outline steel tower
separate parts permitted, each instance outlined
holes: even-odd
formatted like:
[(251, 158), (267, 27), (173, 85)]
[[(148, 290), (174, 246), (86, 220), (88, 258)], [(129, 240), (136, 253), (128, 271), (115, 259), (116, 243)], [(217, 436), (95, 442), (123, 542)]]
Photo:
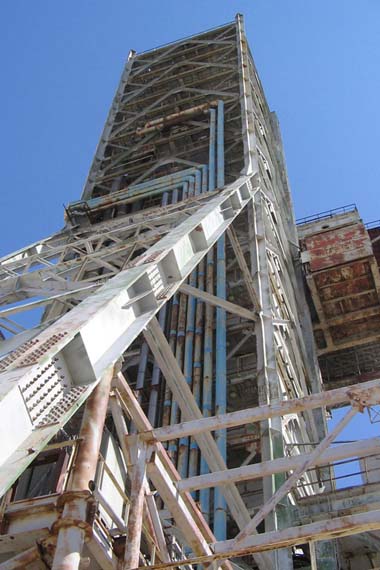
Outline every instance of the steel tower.
[[(66, 207), (64, 229), (1, 260), (1, 341), (0, 488), (1, 503), (0, 570), (21, 568), (62, 570), (197, 567), (294, 569), (372, 568), (380, 562), (376, 557), (380, 514), (375, 505), (379, 478), (344, 496), (337, 491), (331, 466), (335, 461), (375, 456), (380, 444), (377, 438), (330, 447), (355, 414), (380, 403), (379, 362), (372, 358), (371, 378), (340, 372), (352, 346), (368, 347), (373, 356), (379, 340), (379, 269), (371, 238), (354, 209), (304, 221), (298, 241), (277, 118), (270, 112), (246, 41), (241, 14), (234, 22), (147, 52), (130, 53), (80, 200)], [(326, 432), (326, 408), (349, 405), (349, 410), (331, 433)], [(356, 565), (348, 565), (346, 536), (356, 535)], [(327, 358), (333, 358), (335, 375), (330, 386), (326, 379)], [(17, 322), (17, 314), (30, 311), (30, 327), (25, 329)], [(341, 245), (340, 258), (327, 255), (326, 244)], [(367, 305), (350, 300), (365, 290)], [(360, 322), (356, 312), (367, 311)], [(320, 363), (327, 389), (323, 390)]]

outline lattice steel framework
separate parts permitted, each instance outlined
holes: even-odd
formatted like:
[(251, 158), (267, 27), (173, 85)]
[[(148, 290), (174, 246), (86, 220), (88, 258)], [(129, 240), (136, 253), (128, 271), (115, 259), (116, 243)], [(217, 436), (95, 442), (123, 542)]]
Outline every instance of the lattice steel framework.
[[(334, 538), (380, 528), (380, 512), (363, 501), (355, 512), (322, 519), (299, 515), (298, 500), (333, 490), (330, 466), (334, 461), (377, 453), (378, 438), (331, 448), (330, 444), (357, 412), (380, 401), (378, 380), (323, 392), (305, 295), (296, 233), (277, 120), (268, 108), (245, 37), (241, 15), (235, 22), (142, 54), (130, 53), (80, 201), (66, 207), (66, 225), (61, 231), (0, 260), (0, 325), (5, 333), (1, 348), (1, 438), (0, 489), (3, 525), (0, 537), (1, 570), (26, 566), (57, 569), (137, 567), (146, 565), (161, 568), (243, 564), (263, 569), (301, 567), (293, 548), (302, 545), (305, 567), (338, 569)], [(324, 408), (351, 403), (351, 409), (330, 435), (326, 435)], [(105, 437), (112, 442), (115, 467), (110, 467), (103, 452)], [(24, 330), (16, 315), (29, 312), (38, 324)]]

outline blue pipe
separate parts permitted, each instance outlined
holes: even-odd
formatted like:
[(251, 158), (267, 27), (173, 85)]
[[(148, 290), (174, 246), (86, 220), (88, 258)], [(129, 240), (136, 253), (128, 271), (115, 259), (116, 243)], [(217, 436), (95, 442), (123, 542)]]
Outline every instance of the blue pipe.
[[(215, 395), (215, 414), (222, 414), (226, 413), (227, 405), (227, 382), (226, 359), (226, 311), (217, 307), (216, 314), (216, 372)], [(223, 101), (218, 101), (217, 126), (217, 187), (220, 189), (224, 187), (224, 105)], [(214, 492), (214, 534), (218, 540), (226, 540), (226, 535), (227, 516), (226, 509), (226, 503), (221, 490), (217, 487)], [(217, 262), (216, 295), (222, 299), (226, 299), (226, 273), (225, 250), (225, 237), (224, 235), (217, 241)], [(220, 452), (225, 462), (227, 461), (227, 434), (225, 429), (216, 431), (215, 439)]]
[(210, 109), (210, 134), (209, 157), (209, 191), (215, 190), (215, 150), (216, 128), (216, 109)]
[(189, 190), (189, 183), (188, 181), (184, 183), (183, 188), (181, 199), (181, 200), (185, 200), (187, 198)]
[(195, 175), (195, 190), (194, 194), (198, 196), (201, 192), (202, 188), (202, 173), (198, 171)]
[[(169, 345), (174, 355), (175, 352), (176, 338), (176, 329), (178, 322), (179, 296), (176, 292), (171, 302), (171, 310), (169, 330)], [(164, 397), (164, 404), (163, 425), (170, 425), (172, 408), (174, 404), (171, 391), (166, 383)], [(169, 454), (172, 459), (175, 457), (176, 447), (177, 442), (174, 440), (168, 442), (167, 446)], [(181, 193), (177, 187), (172, 194), (172, 205), (178, 202)], [(184, 183), (184, 185), (188, 183)]]
[[(195, 318), (196, 300), (194, 296), (189, 296), (187, 304), (186, 323), (184, 358), (184, 375), (187, 383), (191, 388), (192, 382), (193, 358), (194, 334), (194, 326)], [(187, 474), (189, 450), (188, 451), (189, 442), (189, 438), (185, 437), (186, 438), (180, 438), (179, 447), (178, 470), (182, 478), (185, 478)], [(193, 270), (190, 275), (189, 284), (193, 287), (197, 287), (197, 270)]]
[(203, 193), (207, 192), (208, 188), (208, 168), (209, 167), (206, 166), (202, 167), (202, 193)]
[[(177, 292), (173, 297), (171, 311), (171, 319), (169, 335), (169, 345), (174, 355), (176, 353), (177, 331), (178, 326), (179, 304), (180, 297)], [(164, 405), (165, 425), (169, 425), (176, 423), (178, 412), (178, 405), (174, 399), (170, 390), (166, 384), (164, 400)], [(169, 440), (167, 445), (169, 455), (174, 463), (177, 447), (177, 440)]]
[[(156, 193), (160, 190), (172, 188), (178, 182), (189, 179), (194, 176), (203, 172), (206, 167), (205, 165), (199, 165), (199, 167), (193, 167), (168, 175), (137, 184), (121, 190), (112, 193), (112, 200), (115, 205), (120, 201), (133, 197), (138, 196), (151, 191)], [(84, 200), (73, 202), (68, 206), (72, 208), (83, 206), (85, 203), (89, 209), (100, 207), (109, 203), (110, 199), (110, 195)]]
[[(194, 346), (193, 363), (193, 369), (192, 388), (193, 394), (198, 406), (201, 407), (201, 387), (202, 365), (202, 350), (204, 330), (203, 328), (204, 312), (204, 302), (198, 299), (196, 300)], [(194, 438), (190, 438), (188, 477), (195, 476), (199, 473), (198, 466), (199, 448)], [(200, 180), (197, 184), (196, 190), (196, 194), (206, 192), (208, 187), (208, 168), (202, 166)], [(195, 274), (195, 282), (198, 273), (198, 288), (204, 291), (204, 270), (205, 264), (203, 259), (199, 264)], [(193, 498), (195, 499), (197, 493), (193, 492)]]
[[(204, 359), (203, 372), (202, 401), (202, 412), (204, 417), (209, 417), (213, 414), (212, 403), (213, 358), (213, 320), (214, 310), (211, 305), (206, 304), (205, 311)], [(215, 190), (215, 160), (216, 138), (216, 109), (210, 109), (210, 131), (208, 181), (208, 190), (211, 191)], [(213, 248), (206, 257), (206, 286), (207, 292), (214, 294), (214, 259)], [(210, 516), (210, 489), (200, 489), (200, 500), (201, 510), (207, 522)], [(202, 475), (209, 473), (208, 464), (201, 454), (200, 470)]]
[(217, 118), (217, 181), (217, 188), (220, 189), (224, 187), (225, 181), (225, 176), (224, 169), (225, 171), (224, 156), (224, 102), (220, 100), (218, 101)]
[[(157, 412), (158, 394), (158, 390), (160, 382), (160, 369), (155, 359), (154, 361), (151, 382), (151, 390), (149, 400), (148, 414), (148, 418), (152, 425), (155, 426)], [(160, 326), (163, 331), (165, 330), (165, 326), (167, 313), (168, 304), (166, 302), (159, 313), (158, 320)], [(169, 199), (169, 194), (170, 193), (166, 192), (163, 194), (161, 206), (163, 207), (167, 206)]]
[[(198, 406), (201, 407), (201, 390), (202, 368), (202, 350), (204, 334), (204, 315), (205, 303), (198, 298), (196, 301), (195, 323), (194, 346), (193, 373), (193, 378), (192, 389), (194, 397)], [(199, 449), (195, 439), (191, 437), (190, 447), (188, 477), (196, 476), (198, 473), (198, 467)], [(205, 280), (205, 262), (203, 259), (198, 266), (198, 287), (200, 290), (204, 290)], [(196, 493), (193, 493), (193, 498), (196, 499)]]

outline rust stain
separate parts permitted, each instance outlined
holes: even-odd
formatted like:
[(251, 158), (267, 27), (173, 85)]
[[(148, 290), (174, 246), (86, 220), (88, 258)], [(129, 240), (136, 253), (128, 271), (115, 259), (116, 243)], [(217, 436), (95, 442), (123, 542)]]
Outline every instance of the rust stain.
[(310, 267), (311, 271), (317, 271), (343, 264), (350, 261), (355, 260), (372, 255), (372, 249), (368, 234), (363, 224), (359, 223), (355, 223), (347, 227), (334, 228), (328, 231), (309, 236), (304, 239), (304, 245), (310, 254)]

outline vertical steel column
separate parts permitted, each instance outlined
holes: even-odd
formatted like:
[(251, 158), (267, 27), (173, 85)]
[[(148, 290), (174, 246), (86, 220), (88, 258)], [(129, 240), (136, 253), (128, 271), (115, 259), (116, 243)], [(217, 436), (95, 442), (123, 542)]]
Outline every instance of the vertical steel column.
[[(216, 370), (215, 393), (215, 414), (222, 414), (226, 412), (227, 404), (227, 385), (226, 362), (226, 311), (217, 307), (216, 314)], [(224, 186), (224, 105), (223, 101), (218, 101), (217, 124), (217, 187), (221, 190)], [(214, 492), (214, 534), (218, 540), (226, 540), (226, 525), (227, 521), (226, 504), (224, 497), (219, 488), (216, 488)], [(221, 298), (226, 299), (226, 274), (225, 251), (225, 237), (224, 235), (217, 241), (217, 272), (216, 295)], [(215, 435), (215, 439), (222, 456), (225, 461), (227, 460), (227, 449), (226, 430), (218, 430)]]
[[(204, 417), (208, 417), (212, 415), (213, 411), (212, 401), (213, 365), (213, 327), (214, 309), (210, 304), (206, 304), (205, 311), (204, 360), (203, 367), (202, 406), (202, 412)], [(208, 184), (208, 190), (211, 191), (215, 190), (215, 165), (216, 133), (216, 109), (210, 109), (210, 132), (209, 155)], [(212, 248), (207, 255), (206, 262), (206, 291), (214, 295), (214, 252)], [(210, 504), (210, 488), (200, 490), (200, 502), (202, 513), (206, 521), (209, 522)], [(201, 455), (200, 470), (202, 475), (209, 472), (208, 464)]]
[(75, 496), (75, 493), (86, 493), (89, 489), (89, 483), (95, 479), (96, 470), (108, 403), (111, 383), (113, 375), (113, 368), (102, 379), (86, 402), (80, 433), (80, 443), (68, 490), (73, 493), (71, 498), (65, 504), (61, 518), (58, 522), (61, 527), (58, 534), (57, 543), (52, 570), (78, 570), (81, 559), (81, 554), (85, 538), (85, 530), (77, 525), (78, 521), (86, 522), (87, 504), (86, 496)]
[[(279, 382), (276, 361), (276, 355), (273, 331), (271, 289), (267, 261), (265, 226), (263, 215), (262, 194), (260, 190), (255, 195), (253, 204), (248, 207), (248, 225), (251, 262), (251, 270), (255, 288), (259, 298), (261, 310), (255, 329), (257, 353), (257, 378), (259, 401), (259, 405), (280, 401)], [(282, 429), (282, 422), (280, 417), (264, 421), (260, 423), (262, 460), (267, 461), (284, 456)], [(265, 523), (265, 530), (269, 531), (285, 527), (287, 523), (286, 510), (280, 504), (278, 510), (269, 514)], [(291, 570), (293, 567), (290, 550), (282, 549), (273, 552), (273, 568), (277, 570)], [(263, 478), (263, 486), (264, 504), (268, 501), (284, 481), (284, 474)]]

